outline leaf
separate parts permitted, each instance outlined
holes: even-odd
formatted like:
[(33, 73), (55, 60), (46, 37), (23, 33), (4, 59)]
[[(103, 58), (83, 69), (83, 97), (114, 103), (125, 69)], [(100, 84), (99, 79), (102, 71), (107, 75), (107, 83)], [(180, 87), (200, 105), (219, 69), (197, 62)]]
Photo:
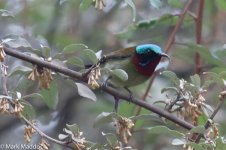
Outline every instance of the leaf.
[(58, 139), (62, 141), (66, 141), (66, 140), (69, 136), (70, 135), (60, 134), (58, 135)]
[(198, 143), (190, 142), (186, 144), (188, 145), (195, 149), (196, 150), (206, 150), (206, 148), (204, 148), (203, 149), (202, 144)]
[(118, 120), (122, 117), (117, 114), (113, 112), (109, 113), (110, 112), (102, 112), (102, 113), (98, 115), (94, 122), (94, 125), (93, 125), (95, 128), (105, 124), (113, 122), (113, 118), (118, 119)]
[(20, 92), (16, 91), (16, 97), (17, 99), (21, 99), (22, 96)]
[(225, 66), (222, 60), (219, 59), (215, 57), (214, 56), (207, 47), (205, 47), (202, 45), (195, 44), (197, 45), (191, 44), (185, 44), (185, 47), (186, 45), (189, 49), (189, 51), (194, 52), (192, 53), (198, 52), (203, 60), (204, 60), (209, 64), (215, 65), (220, 67), (220, 66), (224, 67)]
[(81, 11), (85, 11), (86, 10), (92, 5), (93, 1), (94, 0), (82, 0), (81, 4), (80, 2), (79, 10)]
[(210, 115), (208, 115), (214, 111), (212, 107), (210, 105), (203, 103), (201, 107), (201, 108), (205, 115), (206, 115), (209, 119)]
[(46, 58), (50, 57), (51, 48), (50, 47), (41, 45), (42, 50), (41, 48), (42, 56)]
[(48, 107), (52, 109), (56, 109), (57, 103), (58, 105), (59, 97), (58, 86), (56, 82), (57, 81), (52, 81), (50, 85), (50, 88), (48, 89), (42, 89), (40, 92), (40, 93), (42, 96), (45, 103), (46, 103)]
[(216, 149), (214, 150), (222, 150), (226, 149), (226, 142), (224, 138), (222, 137), (218, 137), (216, 140)]
[(111, 72), (111, 75), (118, 77), (120, 80), (124, 81), (127, 81), (128, 79), (128, 75), (124, 70), (120, 69), (114, 69), (116, 70), (111, 70), (110, 74)]
[(206, 130), (205, 131), (205, 127), (200, 125), (201, 126), (197, 126), (191, 129), (190, 132), (193, 133), (197, 133), (204, 134)]
[(96, 96), (92, 90), (90, 90), (90, 88), (83, 84), (79, 83), (75, 83), (77, 87), (78, 91), (78, 94), (81, 96), (89, 99), (95, 101), (97, 100)]
[(132, 0), (124, 0), (125, 2), (126, 3), (131, 7), (133, 16), (133, 22), (135, 22), (136, 18), (136, 7)]
[(162, 75), (169, 78), (172, 83), (173, 81), (173, 85), (174, 84), (177, 86), (179, 86), (180, 82), (179, 79), (175, 73), (171, 71), (164, 71), (160, 74)]
[(80, 58), (75, 56), (70, 58), (65, 62), (68, 64), (70, 64), (76, 66), (80, 68), (85, 68), (85, 66), (83, 60)]
[(73, 44), (69, 45), (65, 47), (64, 48), (62, 51), (63, 54), (68, 53), (74, 53), (80, 51), (84, 49), (85, 49), (89, 48), (85, 45), (83, 44)]
[(66, 124), (66, 127), (76, 136), (74, 137), (78, 137), (80, 135), (80, 131), (78, 125), (76, 124), (71, 124), (73, 125)]
[(99, 51), (95, 53), (97, 59), (101, 59), (102, 57), (102, 52), (103, 54), (102, 50), (99, 50)]
[(219, 73), (220, 78), (222, 79), (226, 79), (226, 71), (223, 71)]
[(88, 61), (89, 59), (92, 63), (96, 63), (98, 60), (96, 55), (94, 51), (89, 49), (85, 49), (83, 52), (84, 55), (87, 59), (88, 57)]
[(178, 89), (175, 87), (166, 87), (161, 90), (161, 94), (166, 92), (169, 91), (173, 91), (177, 93), (179, 93)]
[(4, 9), (0, 9), (1, 16), (4, 17), (10, 17), (14, 18), (15, 17), (12, 12), (9, 11)]
[(150, 4), (154, 7), (158, 9), (162, 6), (162, 2), (159, 0), (149, 0)]
[(8, 42), (4, 42), (7, 44), (12, 48), (28, 48), (32, 49), (32, 48), (29, 42), (24, 38), (20, 36), (14, 35), (9, 35), (5, 37), (4, 36), (4, 40)]
[(225, 86), (223, 81), (218, 74), (217, 74), (213, 72), (205, 72), (202, 74), (206, 75), (210, 76), (210, 77), (213, 81), (215, 83), (220, 87), (224, 88), (224, 86)]
[(43, 99), (43, 96), (41, 94), (37, 93), (32, 93), (24, 96), (22, 96), (22, 99), (35, 98), (39, 98)]
[(183, 138), (184, 136), (184, 134), (175, 130), (172, 130), (165, 126), (157, 126), (153, 127), (150, 127), (148, 128), (149, 132), (153, 134), (153, 133), (156, 134), (166, 134), (171, 136), (175, 138)]
[(23, 75), (28, 73), (32, 71), (32, 69), (28, 67), (24, 66), (18, 66), (12, 70), (9, 74), (9, 76), (19, 75), (17, 74), (22, 75)]
[(90, 148), (87, 149), (90, 150), (104, 150), (103, 146), (98, 143), (93, 144)]
[(0, 95), (0, 99), (7, 99), (12, 100), (12, 97), (4, 95)]
[(22, 100), (21, 103), (24, 107), (23, 110), (22, 114), (29, 120), (34, 120), (35, 119), (35, 115), (36, 113), (34, 108), (31, 104), (27, 102)]
[(173, 139), (171, 143), (173, 145), (182, 145), (186, 144), (186, 141), (183, 139)]
[(196, 75), (190, 76), (191, 82), (193, 84), (197, 87), (200, 88), (201, 86), (201, 80), (199, 75), (198, 74), (194, 74)]
[(116, 147), (118, 143), (118, 141), (116, 135), (115, 135), (111, 133), (106, 133), (106, 134), (102, 132), (102, 134), (106, 139), (108, 143), (110, 146), (111, 147)]

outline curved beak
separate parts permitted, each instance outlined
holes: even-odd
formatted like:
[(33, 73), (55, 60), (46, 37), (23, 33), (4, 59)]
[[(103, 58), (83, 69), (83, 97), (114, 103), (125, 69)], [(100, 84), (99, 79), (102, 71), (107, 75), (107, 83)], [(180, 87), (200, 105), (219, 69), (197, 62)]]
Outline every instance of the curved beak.
[(170, 56), (164, 53), (162, 53), (161, 56), (164, 57), (168, 58), (170, 61)]

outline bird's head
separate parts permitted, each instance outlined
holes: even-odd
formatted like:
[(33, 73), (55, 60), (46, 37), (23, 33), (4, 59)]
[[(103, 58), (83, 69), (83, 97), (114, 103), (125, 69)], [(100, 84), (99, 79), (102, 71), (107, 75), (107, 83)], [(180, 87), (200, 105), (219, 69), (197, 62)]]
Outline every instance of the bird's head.
[(145, 44), (141, 45), (138, 45), (136, 48), (136, 54), (141, 55), (148, 55), (150, 56), (155, 55), (169, 58), (169, 56), (163, 52), (161, 48), (157, 45), (153, 44)]
[(169, 56), (163, 52), (161, 48), (157, 45), (153, 44), (144, 44), (142, 45), (138, 45), (136, 48), (136, 57), (137, 55), (139, 65), (144, 67), (150, 63), (158, 59), (159, 60), (162, 58), (160, 57), (165, 57), (169, 58)]

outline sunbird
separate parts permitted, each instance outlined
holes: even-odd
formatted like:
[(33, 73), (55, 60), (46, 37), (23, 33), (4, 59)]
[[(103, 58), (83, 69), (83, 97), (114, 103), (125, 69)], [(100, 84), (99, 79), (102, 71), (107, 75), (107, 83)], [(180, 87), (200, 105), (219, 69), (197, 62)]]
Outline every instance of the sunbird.
[[(139, 45), (122, 49), (115, 51), (112, 52), (103, 56), (100, 63), (105, 64), (106, 69), (107, 68), (114, 69), (121, 69), (125, 71), (128, 75), (128, 80), (124, 81), (123, 81), (116, 77), (112, 77), (108, 79), (111, 85), (115, 87), (124, 87), (131, 95), (131, 93), (128, 88), (143, 83), (151, 77), (160, 61), (162, 57), (166, 57), (169, 58), (169, 56), (163, 52), (161, 48), (157, 45), (153, 44), (141, 44), (143, 45)], [(116, 99), (115, 106), (115, 110), (117, 110), (118, 105), (118, 101), (116, 97), (114, 98)]]
[(160, 61), (162, 57), (166, 57), (169, 58), (169, 56), (163, 52), (161, 48), (157, 45), (153, 44), (142, 44), (144, 45), (140, 45), (126, 48), (115, 51), (112, 52), (104, 56), (105, 66), (106, 67), (112, 69), (121, 69), (125, 71), (128, 75), (128, 80), (127, 80), (123, 82), (118, 78), (111, 78), (111, 84), (112, 84), (117, 87), (130, 87), (138, 85), (144, 82), (150, 77), (151, 77)]

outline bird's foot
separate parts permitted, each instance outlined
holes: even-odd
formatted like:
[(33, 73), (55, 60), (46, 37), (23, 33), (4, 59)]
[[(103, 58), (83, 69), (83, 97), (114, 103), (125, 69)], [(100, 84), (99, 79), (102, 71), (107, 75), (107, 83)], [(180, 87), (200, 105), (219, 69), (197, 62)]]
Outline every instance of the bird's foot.
[(129, 96), (129, 104), (133, 99), (133, 94), (129, 88), (128, 87), (124, 87), (127, 92), (128, 90)]
[(114, 100), (115, 100), (113, 112), (117, 113), (119, 100), (117, 96), (116, 98), (114, 95)]
[(100, 58), (98, 62), (92, 65), (87, 65), (85, 68), (88, 70), (86, 72), (82, 73), (82, 77), (84, 78), (88, 76), (91, 71), (95, 68), (100, 66), (100, 65), (105, 63), (107, 60), (105, 55), (101, 58)]
[(108, 85), (108, 81), (113, 77), (109, 76), (103, 83), (102, 86), (107, 87)]

